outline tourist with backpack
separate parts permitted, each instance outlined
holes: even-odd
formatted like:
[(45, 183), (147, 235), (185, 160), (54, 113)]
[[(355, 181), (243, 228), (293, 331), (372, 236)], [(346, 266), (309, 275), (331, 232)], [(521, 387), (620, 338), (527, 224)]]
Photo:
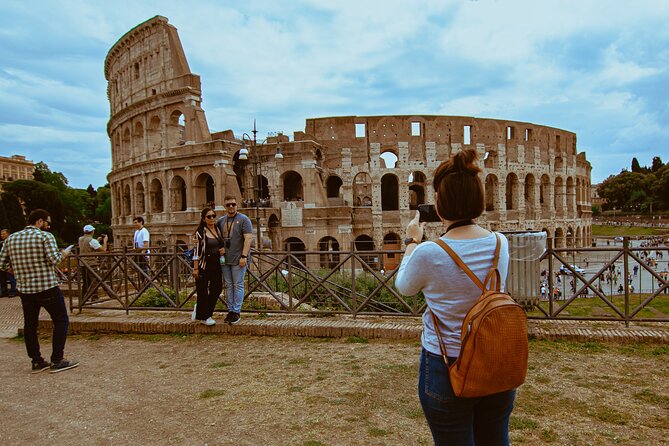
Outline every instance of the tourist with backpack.
[(524, 382), (527, 366), (527, 326), (524, 311), (503, 291), (509, 263), (508, 241), (503, 235), (489, 231), (473, 222), (484, 211), (484, 188), (478, 176), (480, 171), (475, 150), (464, 150), (445, 161), (435, 170), (433, 181), (436, 209), (444, 225), (444, 233), (435, 241), (422, 242), (423, 230), (418, 211), (406, 230), (406, 250), (398, 271), (395, 286), (404, 295), (414, 295), (422, 291), (428, 307), (423, 315), (423, 328), (418, 387), (419, 398), (436, 445), (508, 445), (509, 422), (515, 398), (515, 388)]

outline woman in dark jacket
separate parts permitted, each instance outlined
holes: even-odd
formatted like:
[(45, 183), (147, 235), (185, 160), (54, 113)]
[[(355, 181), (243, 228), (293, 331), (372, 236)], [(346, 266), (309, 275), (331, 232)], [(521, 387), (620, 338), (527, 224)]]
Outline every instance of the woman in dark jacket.
[(212, 316), (216, 304), (222, 290), (222, 277), (220, 263), (220, 250), (223, 246), (223, 237), (215, 223), (216, 219), (216, 211), (206, 206), (201, 213), (201, 220), (192, 240), (195, 246), (193, 259), (194, 263), (193, 275), (196, 280), (197, 303), (194, 308), (192, 315), (192, 320), (198, 320), (209, 326), (215, 325), (215, 321)]

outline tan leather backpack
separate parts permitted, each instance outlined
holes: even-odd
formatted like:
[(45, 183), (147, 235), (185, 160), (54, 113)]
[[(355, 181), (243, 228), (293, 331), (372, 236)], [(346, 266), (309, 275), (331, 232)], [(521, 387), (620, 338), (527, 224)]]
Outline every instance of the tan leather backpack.
[[(461, 326), (461, 350), (456, 362), (449, 366), (449, 377), (455, 395), (459, 397), (481, 397), (517, 388), (525, 381), (528, 363), (527, 317), (522, 307), (518, 304), (506, 293), (500, 291), (501, 279), (497, 266), (500, 252), (500, 236), (496, 234), (497, 241), (493, 264), (483, 283), (478, 278), (449, 246), (440, 239), (436, 241), (483, 292), (481, 296), (467, 313)], [(446, 351), (439, 328), (439, 321), (435, 314), (431, 311), (435, 328), (444, 360), (448, 366)]]

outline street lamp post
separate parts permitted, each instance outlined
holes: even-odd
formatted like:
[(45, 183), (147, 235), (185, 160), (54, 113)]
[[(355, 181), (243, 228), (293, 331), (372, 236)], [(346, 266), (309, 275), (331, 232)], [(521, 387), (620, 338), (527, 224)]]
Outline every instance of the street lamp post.
[[(257, 236), (257, 250), (260, 251), (262, 247), (261, 240), (261, 234), (259, 208), (260, 196), (262, 192), (262, 186), (260, 174), (262, 162), (258, 152), (257, 135), (256, 122), (254, 118), (254, 126), (252, 131), (253, 135), (253, 139), (246, 133), (242, 133), (242, 148), (239, 155), (239, 160), (247, 160), (249, 151), (246, 147), (245, 141), (245, 137), (252, 143), (253, 155), (254, 187), (255, 215)], [(275, 155), (275, 159), (283, 159), (283, 155), (278, 148)], [(268, 139), (265, 139), (260, 143), (262, 144)]]

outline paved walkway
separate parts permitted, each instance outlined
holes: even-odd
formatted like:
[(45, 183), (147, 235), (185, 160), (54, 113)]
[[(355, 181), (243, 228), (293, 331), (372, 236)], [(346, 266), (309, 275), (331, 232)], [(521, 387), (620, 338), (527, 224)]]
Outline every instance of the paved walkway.
[[(240, 323), (233, 326), (222, 323), (223, 314), (218, 315), (219, 323), (212, 328), (190, 321), (190, 313), (171, 311), (134, 311), (127, 315), (122, 310), (86, 309), (80, 314), (70, 314), (70, 334), (95, 332), (112, 333), (151, 333), (156, 334), (179, 333), (208, 333), (273, 336), (342, 337), (353, 337), (420, 340), (421, 322), (419, 318), (362, 316), (354, 319), (350, 316), (317, 317), (304, 315), (272, 315), (263, 317), (253, 314), (244, 314)], [(529, 331), (530, 338), (601, 341), (669, 343), (669, 324), (636, 323), (626, 328), (622, 322), (588, 322), (529, 320)], [(23, 324), (20, 298), (0, 298), (0, 337), (15, 337)], [(47, 331), (52, 327), (49, 317), (43, 309), (40, 318), (40, 328)]]

